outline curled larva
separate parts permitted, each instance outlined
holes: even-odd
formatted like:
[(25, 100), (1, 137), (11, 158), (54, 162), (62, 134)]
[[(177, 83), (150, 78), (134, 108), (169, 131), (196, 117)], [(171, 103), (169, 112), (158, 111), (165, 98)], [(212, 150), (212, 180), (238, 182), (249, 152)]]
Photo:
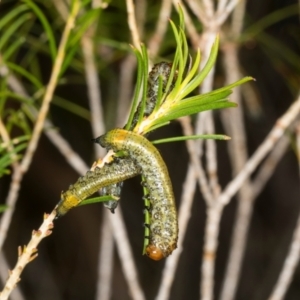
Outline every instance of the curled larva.
[(71, 209), (79, 205), (81, 201), (82, 201), (96, 192), (100, 189), (104, 187), (112, 185), (118, 182), (123, 181), (127, 179), (135, 176), (141, 173), (141, 169), (132, 159), (124, 157), (126, 158), (120, 158), (115, 160), (110, 163), (106, 164), (101, 168), (97, 167), (92, 171), (88, 171), (84, 176), (80, 177), (74, 185), (70, 185), (69, 189), (61, 194), (61, 199), (56, 209), (57, 211), (57, 217), (61, 216), (65, 214)]
[[(154, 65), (152, 69), (149, 73), (148, 80), (147, 96), (144, 113), (144, 117), (150, 115), (154, 109), (157, 101), (159, 85), (159, 75), (162, 79), (162, 90), (164, 94), (167, 84), (171, 71), (172, 67), (172, 63), (161, 62)], [(121, 193), (123, 182), (120, 182), (104, 188), (100, 191), (100, 195), (111, 195), (119, 199), (117, 200), (110, 200), (106, 202), (103, 202), (103, 205), (113, 213), (119, 204), (119, 200)], [(141, 112), (141, 102), (137, 107), (130, 129), (131, 130), (136, 126), (139, 116)], [(169, 92), (173, 89), (173, 85), (170, 86)]]
[(144, 184), (149, 192), (147, 196), (150, 202), (149, 212), (150, 214), (150, 228), (149, 243), (146, 248), (146, 254), (151, 258), (155, 260), (159, 260), (171, 254), (173, 250), (177, 247), (178, 231), (177, 215), (172, 187), (167, 168), (157, 149), (145, 138), (135, 133), (120, 129), (114, 129), (94, 140), (100, 143), (101, 146), (118, 151), (122, 150), (127, 152), (130, 158), (132, 158), (141, 169), (145, 180)]
[[(162, 92), (165, 93), (167, 84), (171, 71), (172, 67), (172, 63), (161, 62), (154, 65), (151, 71), (149, 72), (148, 81), (147, 95), (144, 112), (144, 116), (149, 116), (154, 109), (157, 101), (159, 85), (159, 78), (161, 75), (162, 81)], [(141, 108), (141, 104), (140, 102), (137, 108), (131, 125), (129, 130), (132, 130), (136, 125), (140, 114)], [(173, 89), (173, 85), (169, 89), (168, 93)]]

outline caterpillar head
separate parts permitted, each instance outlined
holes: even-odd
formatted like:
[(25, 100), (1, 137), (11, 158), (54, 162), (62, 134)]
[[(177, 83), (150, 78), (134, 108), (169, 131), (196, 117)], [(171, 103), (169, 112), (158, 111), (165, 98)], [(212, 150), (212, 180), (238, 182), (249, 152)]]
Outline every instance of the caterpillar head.
[(154, 245), (153, 244), (149, 244), (146, 248), (146, 255), (150, 258), (157, 261), (163, 259), (165, 257), (162, 250)]
[(72, 208), (78, 205), (80, 201), (78, 198), (78, 197), (67, 191), (67, 192), (61, 194), (61, 199), (56, 208), (57, 213), (56, 218), (56, 219), (64, 215)]

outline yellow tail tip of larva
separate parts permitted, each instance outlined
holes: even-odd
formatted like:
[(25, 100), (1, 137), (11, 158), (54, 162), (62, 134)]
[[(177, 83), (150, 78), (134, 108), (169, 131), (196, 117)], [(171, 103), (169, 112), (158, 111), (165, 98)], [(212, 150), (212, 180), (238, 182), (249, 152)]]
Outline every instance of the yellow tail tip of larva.
[(163, 259), (164, 257), (164, 255), (161, 249), (153, 245), (148, 245), (146, 249), (146, 255), (150, 258), (157, 261)]

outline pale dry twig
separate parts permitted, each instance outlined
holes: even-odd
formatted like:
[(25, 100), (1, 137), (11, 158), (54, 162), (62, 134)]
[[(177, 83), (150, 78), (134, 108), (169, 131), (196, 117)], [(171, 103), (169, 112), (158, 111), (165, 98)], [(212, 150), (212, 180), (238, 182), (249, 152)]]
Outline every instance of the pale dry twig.
[[(246, 244), (248, 228), (250, 223), (253, 203), (252, 190), (250, 180), (246, 180), (238, 193), (238, 205), (236, 213), (236, 217), (234, 222), (232, 238), (229, 256), (220, 297), (223, 300), (230, 300), (234, 298), (236, 291)], [(238, 173), (243, 167), (246, 162), (248, 157), (247, 148), (247, 141), (243, 117), (243, 106), (241, 102), (241, 90), (238, 86), (233, 92), (231, 99), (238, 104), (238, 109), (222, 111), (223, 123), (226, 128), (229, 135), (234, 137), (232, 141), (228, 146), (229, 154), (233, 169), (234, 175)], [(224, 55), (223, 60), (227, 83), (236, 81), (241, 77), (241, 73), (239, 69), (238, 52), (238, 44), (231, 42), (227, 42), (222, 48)], [(243, 19), (238, 16), (243, 15), (245, 6), (243, 0), (236, 7), (234, 11), (232, 20), (239, 30), (242, 30)], [(235, 27), (231, 26), (229, 32), (225, 31), (224, 34), (228, 39), (232, 38), (237, 39), (240, 34)]]
[(154, 33), (151, 37), (148, 43), (148, 49), (150, 57), (153, 58), (157, 55), (162, 42), (164, 36), (166, 32), (168, 24), (168, 20), (169, 20), (172, 8), (172, 0), (163, 0), (161, 6), (157, 22), (156, 23), (156, 28)]
[[(269, 299), (270, 300), (282, 300), (284, 297), (291, 282), (294, 273), (298, 265), (300, 256), (300, 215), (299, 215), (292, 239), (289, 251), (285, 259), (283, 267), (278, 279), (277, 283), (276, 283)], [(298, 126), (296, 128), (297, 153), (299, 172), (299, 178), (300, 176), (300, 122), (298, 122)]]
[(9, 296), (12, 291), (20, 280), (20, 276), (27, 264), (37, 257), (37, 247), (42, 240), (43, 239), (51, 234), (53, 227), (53, 221), (56, 215), (55, 209), (50, 215), (44, 214), (44, 221), (38, 230), (32, 232), (32, 237), (30, 241), (27, 245), (23, 247), (19, 246), (19, 255), (18, 260), (13, 270), (9, 272), (9, 277), (5, 284), (4, 288), (0, 294), (0, 300), (6, 300)]
[(9, 208), (5, 212), (2, 217), (0, 225), (0, 249), (2, 248), (12, 216), (23, 176), (27, 171), (30, 165), (40, 137), (43, 129), (46, 117), (53, 95), (61, 68), (65, 54), (65, 50), (70, 33), (74, 25), (75, 19), (78, 13), (80, 6), (80, 1), (75, 1), (66, 24), (58, 50), (57, 56), (55, 60), (52, 72), (43, 98), (41, 107), (34, 127), (32, 136), (27, 149), (17, 171), (14, 172), (6, 203)]
[(249, 177), (259, 164), (265, 157), (273, 148), (277, 142), (283, 135), (288, 126), (298, 117), (300, 110), (300, 95), (296, 100), (290, 107), (284, 115), (280, 118), (278, 120), (266, 138), (247, 162), (242, 171), (229, 183), (220, 196), (218, 200), (225, 205), (227, 205), (232, 197), (233, 197), (242, 185), (244, 183), (245, 179)]

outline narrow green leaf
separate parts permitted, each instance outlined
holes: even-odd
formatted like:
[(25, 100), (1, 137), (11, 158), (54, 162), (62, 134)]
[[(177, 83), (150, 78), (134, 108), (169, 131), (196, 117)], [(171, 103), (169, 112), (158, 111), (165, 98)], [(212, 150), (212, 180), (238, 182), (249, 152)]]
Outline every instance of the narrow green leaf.
[(177, 47), (176, 48), (175, 58), (177, 59), (178, 67), (177, 81), (176, 82), (174, 90), (175, 88), (179, 86), (180, 82), (181, 83), (185, 65), (184, 67), (182, 48), (182, 43), (181, 36), (178, 31), (176, 26), (171, 20), (170, 22), (173, 32), (176, 42)]
[(5, 44), (8, 42), (8, 41), (21, 26), (33, 17), (31, 13), (25, 13), (15, 20), (14, 21), (14, 22), (1, 33), (0, 40), (0, 49), (3, 49)]
[[(183, 90), (186, 85), (190, 82), (195, 75), (199, 68), (201, 55), (200, 54), (200, 50), (198, 49), (196, 56), (195, 63), (194, 63), (192, 68), (189, 73), (188, 73), (183, 81), (180, 86), (180, 90)], [(183, 97), (185, 96), (180, 93), (179, 94), (182, 100)]]
[(157, 95), (157, 99), (156, 104), (154, 110), (155, 111), (160, 107), (163, 97), (163, 91), (162, 93), (163, 84), (163, 80), (161, 74), (158, 79), (159, 81), (158, 91)]
[(20, 14), (28, 9), (27, 5), (23, 4), (20, 5), (11, 10), (5, 15), (1, 18), (0, 23), (0, 31), (4, 32), (2, 30), (2, 28), (5, 26), (12, 20), (17, 18), (17, 15)]
[(137, 78), (137, 82), (135, 88), (132, 104), (130, 111), (130, 113), (127, 124), (126, 124), (125, 128), (127, 131), (130, 127), (132, 123), (133, 117), (138, 104), (138, 101), (142, 84), (143, 77), (144, 71), (143, 59), (141, 54), (137, 49), (133, 48), (132, 48), (136, 56), (138, 63)]
[(187, 64), (188, 54), (189, 56), (189, 50), (186, 38), (184, 31), (184, 28), (181, 28), (180, 30), (181, 36), (183, 47), (183, 67), (184, 65), (183, 73), (185, 69), (185, 68)]
[(57, 52), (57, 48), (56, 43), (52, 29), (52, 27), (49, 23), (46, 17), (39, 7), (32, 1), (26, 0), (23, 1), (34, 11), (36, 15), (39, 19), (43, 27), (48, 38), (48, 39), (50, 50), (52, 60), (54, 63), (56, 56)]
[(208, 93), (203, 94), (203, 96), (208, 95), (213, 95), (222, 92), (230, 90), (234, 89), (233, 88), (243, 84), (249, 81), (251, 81), (256, 80), (253, 77), (247, 76), (233, 83), (218, 89), (212, 91)]
[(76, 23), (76, 30), (73, 30), (68, 42), (67, 49), (71, 49), (74, 45), (78, 44), (83, 35), (90, 26), (95, 23), (95, 21), (99, 18), (99, 14), (101, 10), (100, 8), (96, 8), (98, 9), (93, 9), (88, 11), (80, 17), (79, 18)]
[(111, 200), (116, 200), (113, 196), (107, 195), (109, 196), (104, 196), (92, 198), (86, 199), (81, 202), (78, 206), (80, 206), (92, 204), (101, 202), (105, 202)]
[(41, 89), (43, 88), (43, 84), (33, 75), (23, 68), (18, 65), (17, 65), (13, 63), (8, 62), (7, 64), (8, 68), (12, 70), (26, 78), (28, 80), (34, 85), (35, 85), (37, 89)]
[(147, 96), (148, 78), (148, 66), (149, 66), (147, 49), (146, 48), (144, 44), (142, 44), (141, 47), (142, 54), (143, 60), (142, 59), (143, 65), (143, 85), (141, 105), (140, 116), (139, 114), (138, 123), (136, 124), (140, 124), (143, 118), (146, 104)]
[(55, 96), (52, 101), (53, 104), (66, 110), (80, 117), (89, 121), (90, 121), (90, 111), (87, 109), (75, 103), (60, 97), (56, 96)]
[(4, 155), (0, 158), (0, 169), (3, 169), (9, 166), (15, 161), (19, 159), (20, 158), (19, 154), (18, 156), (15, 155), (27, 147), (27, 143), (24, 143), (19, 145), (14, 148), (13, 147), (13, 151), (11, 151)]
[(207, 94), (199, 95), (194, 96), (187, 98), (184, 99), (179, 102), (175, 103), (172, 107), (172, 109), (180, 109), (184, 107), (196, 105), (201, 104), (206, 104), (216, 102), (220, 100), (226, 99), (232, 92), (231, 90), (227, 90), (229, 91), (224, 91), (216, 94), (208, 95)]
[(186, 107), (182, 109), (178, 110), (171, 111), (167, 111), (165, 115), (160, 117), (153, 121), (152, 125), (151, 123), (151, 128), (158, 125), (158, 124), (167, 122), (181, 117), (205, 111), (231, 107), (236, 107), (237, 105), (236, 103), (230, 102), (226, 99), (222, 101), (206, 104), (200, 104), (193, 106)]
[(219, 42), (219, 36), (217, 36), (215, 41), (211, 49), (211, 51), (208, 59), (204, 67), (197, 76), (180, 91), (180, 98), (182, 99), (187, 95), (190, 93), (197, 87), (201, 84), (211, 70), (216, 61), (217, 56), (218, 52)]
[(170, 124), (170, 121), (166, 121), (168, 122), (160, 122), (156, 124), (153, 124), (152, 122), (151, 127), (147, 128), (143, 131), (143, 134), (156, 130), (157, 130), (157, 129)]
[(176, 142), (190, 140), (205, 139), (224, 140), (228, 140), (232, 139), (228, 136), (226, 135), (214, 134), (210, 134), (212, 135), (206, 134), (208, 135), (200, 135), (182, 136), (169, 138), (156, 140), (155, 141), (151, 141), (153, 145), (154, 144), (159, 144), (172, 142)]
[(8, 91), (10, 90), (5, 90), (7, 91), (0, 92), (0, 97), (4, 97), (7, 98), (9, 97), (18, 101), (22, 103), (26, 103), (27, 104), (32, 105), (33, 101), (32, 99), (28, 98), (26, 98), (22, 96), (19, 94)]
[(20, 46), (27, 40), (23, 37), (17, 37), (14, 42), (12, 42), (8, 48), (3, 52), (2, 51), (2, 55), (3, 61), (8, 61), (10, 58), (15, 52), (16, 51), (20, 49)]
[[(28, 141), (30, 137), (29, 135), (24, 135), (19, 137), (18, 137), (11, 140), (11, 144), (13, 144), (13, 145), (21, 143), (25, 141)], [(0, 143), (0, 152), (8, 148), (8, 144), (6, 143)]]

